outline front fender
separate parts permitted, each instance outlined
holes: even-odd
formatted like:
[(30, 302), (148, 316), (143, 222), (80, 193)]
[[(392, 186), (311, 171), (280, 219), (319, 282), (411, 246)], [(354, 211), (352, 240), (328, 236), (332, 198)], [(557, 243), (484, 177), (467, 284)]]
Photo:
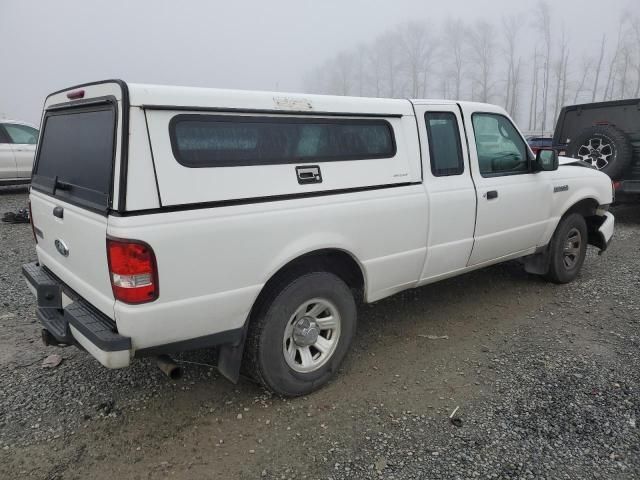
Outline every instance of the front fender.
[(611, 204), (613, 200), (613, 193), (611, 181), (608, 176), (596, 170), (567, 165), (558, 170), (558, 178), (552, 178), (553, 194), (551, 217), (547, 229), (541, 239), (539, 246), (544, 246), (549, 242), (561, 219), (577, 205), (590, 203), (595, 208), (601, 205)]

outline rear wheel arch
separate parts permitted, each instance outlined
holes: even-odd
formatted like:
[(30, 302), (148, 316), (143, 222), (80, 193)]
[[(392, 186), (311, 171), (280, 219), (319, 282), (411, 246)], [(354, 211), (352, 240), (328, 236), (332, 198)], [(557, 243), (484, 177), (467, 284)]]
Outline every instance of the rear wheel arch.
[(283, 265), (267, 280), (253, 304), (248, 320), (250, 321), (251, 317), (264, 301), (271, 291), (278, 288), (281, 284), (298, 276), (315, 271), (322, 271), (333, 273), (339, 277), (349, 286), (357, 300), (363, 300), (365, 296), (366, 278), (364, 269), (354, 255), (342, 249), (334, 248), (329, 248), (311, 251), (300, 255)]
[(353, 254), (342, 249), (334, 248), (328, 248), (311, 251), (300, 255), (283, 265), (273, 273), (264, 285), (254, 302), (245, 322), (241, 341), (236, 345), (225, 346), (219, 349), (218, 356), (218, 369), (225, 377), (235, 383), (239, 380), (246, 340), (250, 324), (280, 289), (287, 285), (287, 283), (296, 278), (312, 272), (324, 272), (333, 273), (346, 283), (353, 295), (356, 303), (363, 301), (366, 295), (366, 281), (365, 270)]

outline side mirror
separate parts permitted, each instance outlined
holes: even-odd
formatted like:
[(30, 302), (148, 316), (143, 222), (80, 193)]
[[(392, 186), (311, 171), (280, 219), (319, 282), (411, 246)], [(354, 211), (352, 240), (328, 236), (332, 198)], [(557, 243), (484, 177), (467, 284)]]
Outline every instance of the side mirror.
[(557, 151), (553, 149), (542, 149), (537, 152), (536, 157), (534, 164), (534, 171), (538, 172), (541, 171), (554, 171), (558, 169), (559, 163)]

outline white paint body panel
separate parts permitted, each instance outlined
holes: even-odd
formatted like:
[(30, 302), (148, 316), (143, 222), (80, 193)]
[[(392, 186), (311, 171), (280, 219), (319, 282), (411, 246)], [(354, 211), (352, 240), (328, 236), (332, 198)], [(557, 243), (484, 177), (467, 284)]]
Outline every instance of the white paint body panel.
[(0, 143), (0, 180), (14, 179), (17, 178), (17, 168), (13, 149), (12, 144), (6, 143)]
[(135, 306), (116, 303), (115, 312), (120, 333), (132, 337), (135, 348), (149, 347), (169, 340), (177, 341), (241, 327), (264, 283), (283, 266), (297, 257), (316, 250), (333, 248), (349, 252), (360, 264), (365, 274), (368, 300), (373, 301), (415, 284), (423, 264), (425, 252), (426, 222), (414, 222), (415, 218), (426, 217), (426, 198), (421, 185), (348, 194), (217, 208), (192, 210), (141, 216), (110, 218), (108, 233), (114, 237), (143, 239), (153, 247), (158, 262), (160, 298), (151, 304)]
[[(31, 176), (36, 146), (31, 144), (3, 143), (0, 139), (0, 180), (28, 180)], [(37, 129), (35, 126), (25, 122), (10, 120), (1, 120), (0, 123), (7, 125), (22, 125)]]
[(17, 176), (19, 178), (29, 178), (32, 171), (36, 146), (29, 144), (13, 144), (13, 148), (15, 157)]
[[(44, 220), (45, 237), (65, 234), (82, 265), (71, 257), (61, 260), (46, 242), (37, 247), (39, 259), (81, 295), (116, 322), (120, 334), (132, 338), (132, 351), (200, 337), (242, 327), (264, 284), (287, 263), (309, 252), (331, 248), (348, 253), (360, 267), (365, 281), (365, 298), (369, 303), (403, 290), (532, 253), (549, 241), (563, 213), (581, 199), (592, 199), (601, 204), (611, 203), (611, 183), (604, 174), (585, 168), (562, 166), (556, 171), (507, 177), (481, 178), (478, 169), (471, 119), (473, 111), (505, 113), (497, 107), (462, 102), (390, 100), (155, 86), (130, 84), (129, 153), (127, 172), (126, 213), (97, 218), (69, 205), (71, 230), (52, 220)], [(398, 152), (393, 159), (346, 161), (321, 164), (323, 184), (297, 185), (291, 165), (220, 168), (185, 168), (173, 156), (167, 127), (174, 115), (208, 109), (269, 111), (268, 115), (299, 115), (299, 111), (355, 117), (376, 114), (392, 124)], [(145, 241), (153, 248), (158, 264), (160, 298), (148, 304), (128, 305), (112, 300), (105, 249), (105, 235)], [(450, 111), (458, 119), (465, 166), (463, 175), (436, 178), (431, 172), (424, 116), (427, 111)], [(321, 191), (324, 195), (226, 205), (206, 205), (211, 202)], [(33, 191), (31, 195), (37, 227), (58, 201)], [(87, 87), (88, 96), (115, 94), (112, 84)], [(105, 365), (118, 367), (129, 363), (124, 356), (108, 359), (92, 352)], [(481, 196), (489, 189), (500, 189), (499, 202), (489, 203)], [(48, 99), (48, 105), (67, 100), (64, 92)], [(613, 222), (605, 221), (603, 235), (611, 237)], [(567, 185), (567, 190), (554, 194), (554, 186)], [(120, 162), (116, 162), (115, 178), (119, 178)], [(335, 190), (355, 188), (346, 192), (326, 193)], [(387, 188), (366, 189), (381, 184)]]

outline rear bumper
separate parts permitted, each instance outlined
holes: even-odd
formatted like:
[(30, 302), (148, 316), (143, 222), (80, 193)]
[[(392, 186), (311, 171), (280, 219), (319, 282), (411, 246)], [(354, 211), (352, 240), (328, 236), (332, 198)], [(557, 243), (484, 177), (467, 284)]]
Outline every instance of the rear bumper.
[(70, 290), (52, 274), (36, 262), (24, 265), (22, 271), (28, 286), (37, 298), (37, 308), (36, 313), (45, 330), (60, 344), (78, 344), (93, 356), (102, 364), (109, 368), (121, 368), (129, 365), (132, 354), (131, 339), (117, 333), (115, 322), (94, 308), (87, 302)]

